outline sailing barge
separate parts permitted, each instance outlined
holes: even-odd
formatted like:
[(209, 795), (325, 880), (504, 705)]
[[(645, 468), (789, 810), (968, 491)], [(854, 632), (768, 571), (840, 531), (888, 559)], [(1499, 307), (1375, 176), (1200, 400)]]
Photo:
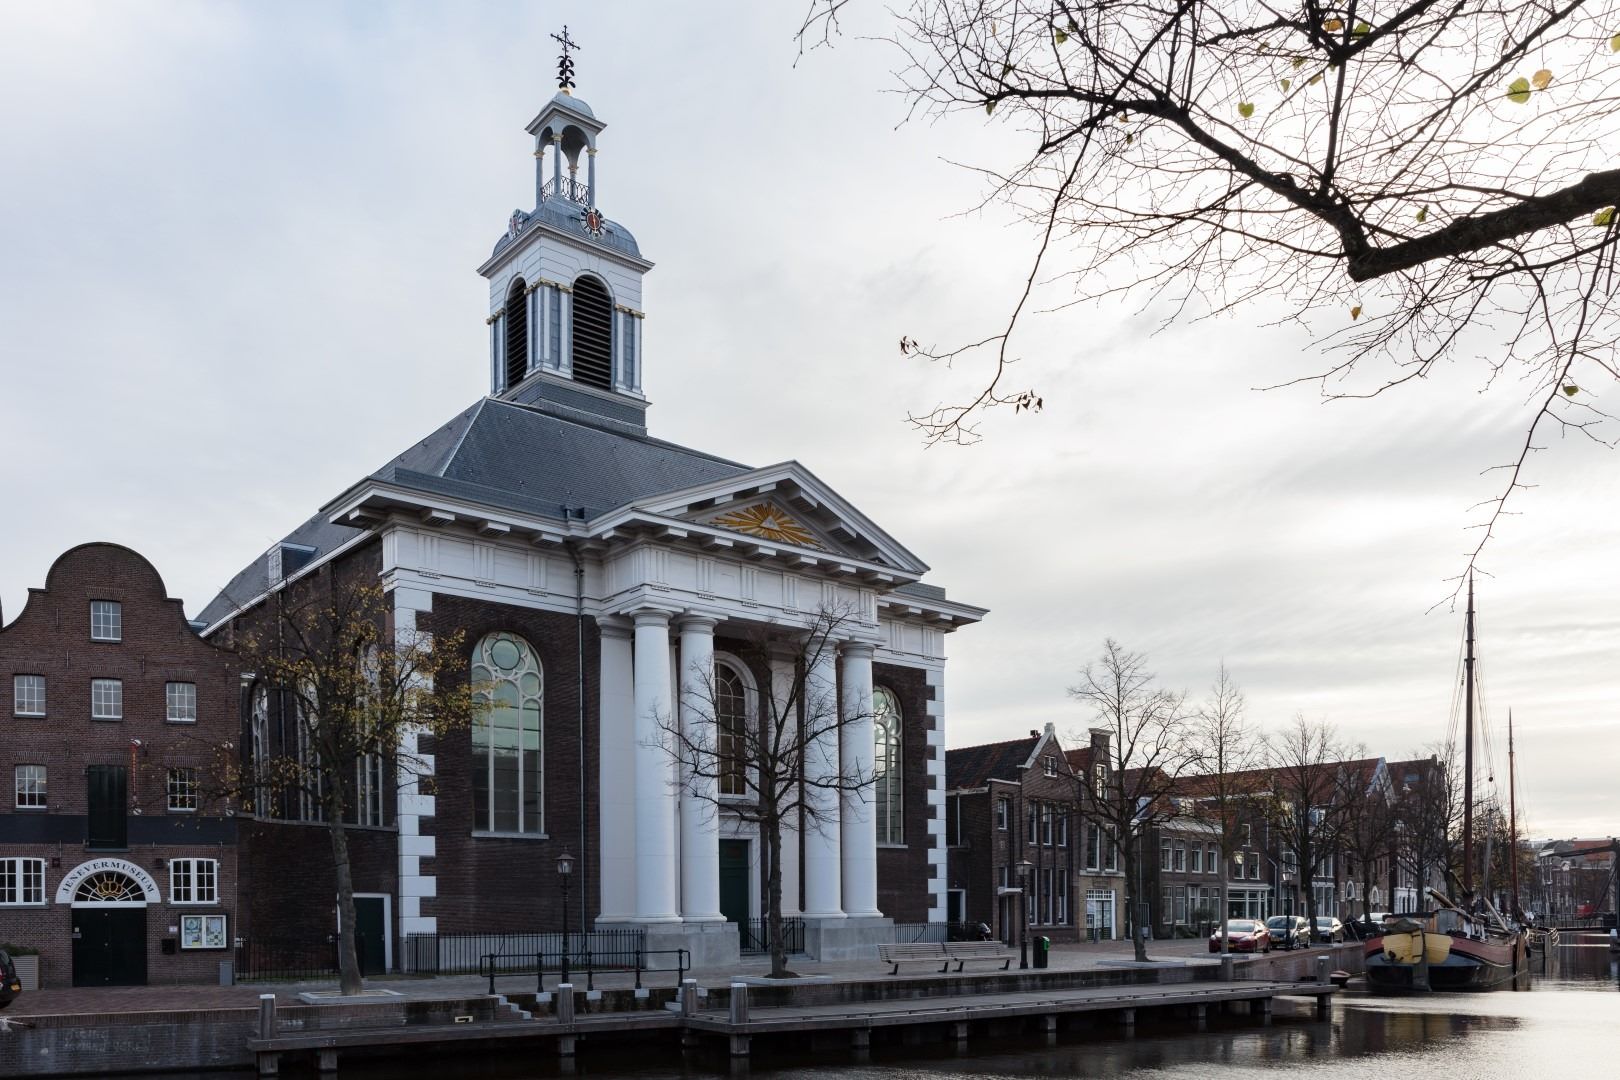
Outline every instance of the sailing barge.
[[(1383, 933), (1365, 942), (1364, 961), (1369, 987), (1376, 992), (1465, 991), (1528, 987), (1528, 935), (1523, 927), (1509, 922), (1483, 895), (1475, 897), (1473, 882), (1473, 764), (1475, 660), (1473, 581), (1470, 574), (1465, 629), (1465, 756), (1462, 893), (1471, 910), (1466, 910), (1432, 889), (1428, 892), (1438, 906), (1430, 915), (1394, 916), (1385, 925)], [(1517, 906), (1516, 850), (1509, 860), (1515, 869), (1514, 905)], [(1516, 809), (1509, 814), (1516, 849)]]

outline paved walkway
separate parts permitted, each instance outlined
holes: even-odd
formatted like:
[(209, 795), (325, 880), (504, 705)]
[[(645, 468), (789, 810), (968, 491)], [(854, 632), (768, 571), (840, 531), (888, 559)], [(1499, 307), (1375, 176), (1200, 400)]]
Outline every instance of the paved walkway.
[[(24, 993), (0, 1014), (15, 1020), (44, 1015), (254, 1008), (261, 993), (275, 993), (281, 1002), (292, 1002), (300, 992), (336, 989), (336, 980), (248, 984), (226, 987), (200, 985), (46, 989)], [(477, 996), (487, 992), (488, 980), (474, 976), (392, 977), (367, 979), (367, 988), (391, 990), (403, 997), (427, 1000)], [(1079, 970), (1101, 968), (1133, 959), (1130, 941), (1054, 945), (1049, 958), (1051, 970)], [(798, 974), (825, 976), (842, 982), (888, 977), (889, 967), (875, 960), (829, 963), (792, 959), (789, 967)], [(1174, 963), (1215, 963), (1203, 939), (1152, 942), (1149, 957)], [(733, 968), (689, 972), (702, 985), (724, 985), (732, 976), (763, 976), (769, 972), (768, 960), (751, 958)], [(536, 984), (532, 976), (498, 978), (496, 992), (533, 993)], [(597, 989), (630, 988), (634, 982), (633, 973), (615, 972), (596, 976)], [(645, 972), (642, 985), (656, 987), (673, 986), (673, 971)], [(546, 977), (547, 990), (555, 986), (555, 976)], [(585, 987), (582, 975), (575, 980), (576, 986)], [(968, 975), (986, 974), (983, 968)], [(914, 966), (908, 974), (919, 975)]]

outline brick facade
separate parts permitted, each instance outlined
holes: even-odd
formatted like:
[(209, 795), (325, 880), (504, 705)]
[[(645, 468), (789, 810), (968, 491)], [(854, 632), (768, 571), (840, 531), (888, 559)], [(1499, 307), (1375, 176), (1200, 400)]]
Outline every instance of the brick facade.
[[(74, 980), (73, 944), (76, 918), (91, 919), (106, 911), (57, 903), (56, 891), (63, 878), (88, 860), (107, 859), (135, 866), (150, 876), (161, 899), (144, 907), (146, 982), (212, 981), (230, 950), (179, 949), (180, 919), (185, 914), (225, 915), (227, 940), (238, 931), (237, 820), (199, 789), (197, 810), (169, 809), (169, 769), (193, 768), (202, 790), (223, 746), (236, 737), (239, 675), (235, 655), (200, 639), (185, 619), (180, 601), (169, 599), (158, 572), (139, 554), (117, 545), (93, 542), (67, 551), (50, 567), (44, 588), (31, 589), (25, 608), (0, 633), (0, 859), (42, 859), (45, 869), (43, 904), (0, 904), (0, 941), (40, 949), (43, 985), (64, 987)], [(124, 846), (89, 846), (90, 772), (91, 767), (122, 768), (126, 787)], [(175, 859), (209, 859), (217, 862), (217, 901), (201, 905), (178, 905), (172, 902), (170, 870)], [(117, 679), (122, 685), (122, 719), (92, 719), (90, 682), (94, 679)], [(19, 808), (15, 774), (19, 765), (45, 766), (45, 809)], [(17, 675), (44, 676), (46, 695), (44, 716), (19, 715), (14, 689)], [(91, 601), (118, 603), (118, 641), (91, 640)], [(195, 685), (195, 721), (168, 720), (168, 683)]]
[(940, 841), (927, 828), (936, 813), (926, 797), (930, 787), (928, 768), (938, 750), (929, 743), (928, 735), (938, 721), (929, 715), (928, 704), (933, 695), (924, 670), (877, 662), (873, 675), (874, 686), (886, 688), (895, 695), (904, 721), (901, 745), (904, 807), (903, 846), (879, 846), (877, 853), (878, 909), (897, 922), (926, 922), (934, 882), (926, 854)]

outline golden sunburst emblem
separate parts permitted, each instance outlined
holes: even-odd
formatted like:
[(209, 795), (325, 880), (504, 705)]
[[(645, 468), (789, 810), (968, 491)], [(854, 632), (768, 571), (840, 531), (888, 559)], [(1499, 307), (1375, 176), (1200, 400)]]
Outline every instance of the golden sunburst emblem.
[(777, 542), (820, 549), (821, 545), (811, 532), (784, 511), (770, 504), (762, 504), (727, 512), (712, 519), (710, 523), (719, 526)]

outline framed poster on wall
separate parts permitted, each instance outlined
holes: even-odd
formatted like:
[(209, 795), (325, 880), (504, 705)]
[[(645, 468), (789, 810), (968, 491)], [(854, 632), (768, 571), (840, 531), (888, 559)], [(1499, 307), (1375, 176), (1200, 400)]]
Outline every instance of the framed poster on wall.
[(180, 948), (187, 950), (223, 949), (228, 947), (226, 915), (206, 915), (198, 914), (180, 916)]

